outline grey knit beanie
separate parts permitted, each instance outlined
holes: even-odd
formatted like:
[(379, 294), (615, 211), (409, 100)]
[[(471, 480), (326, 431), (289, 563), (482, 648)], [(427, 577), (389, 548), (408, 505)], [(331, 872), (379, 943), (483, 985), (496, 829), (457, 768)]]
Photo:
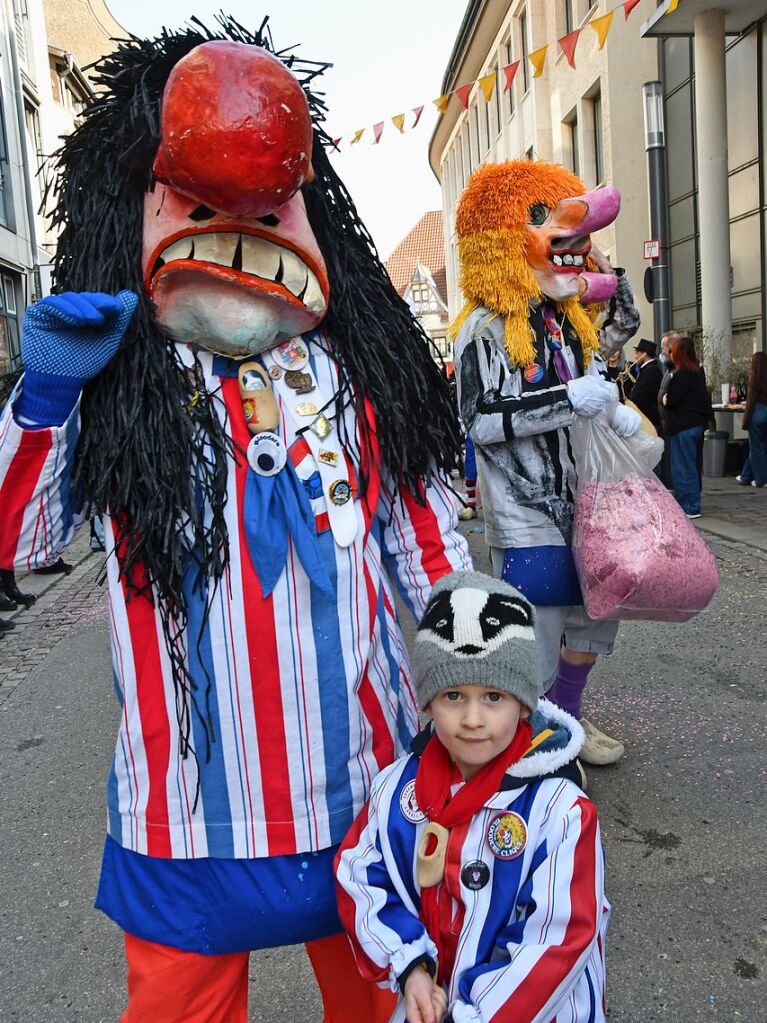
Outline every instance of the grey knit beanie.
[(539, 693), (539, 661), (534, 629), (535, 610), (523, 595), (508, 584), (478, 572), (455, 572), (441, 578), (434, 586), (416, 636), (413, 658), (413, 679), (419, 706), (423, 711), (438, 692), (455, 686), (476, 684), (494, 688), (511, 693), (532, 711), (537, 705)]

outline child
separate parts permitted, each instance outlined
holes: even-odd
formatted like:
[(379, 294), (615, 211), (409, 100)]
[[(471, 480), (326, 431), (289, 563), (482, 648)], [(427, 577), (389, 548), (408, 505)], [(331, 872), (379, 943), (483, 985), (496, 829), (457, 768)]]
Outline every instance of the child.
[(413, 665), (416, 696), (432, 724), (414, 741), (414, 753), (395, 762), (375, 778), (370, 799), (341, 846), (336, 860), (340, 913), (363, 975), (402, 993), (391, 1023), (531, 1023), (604, 1021), (604, 940), (610, 908), (603, 891), (603, 856), (595, 807), (579, 787), (577, 757), (584, 731), (571, 716), (538, 696), (538, 667), (533, 608), (513, 587), (472, 571), (444, 576), (434, 587), (416, 638)]

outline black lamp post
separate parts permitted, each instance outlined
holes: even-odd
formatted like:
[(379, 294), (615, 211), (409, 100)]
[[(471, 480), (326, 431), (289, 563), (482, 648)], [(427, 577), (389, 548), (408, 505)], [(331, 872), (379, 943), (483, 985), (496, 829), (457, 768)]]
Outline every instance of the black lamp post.
[(669, 279), (667, 221), (666, 159), (663, 96), (663, 89), (661, 81), (653, 81), (643, 84), (643, 98), (646, 148), (647, 155), (651, 237), (659, 242), (659, 256), (652, 260), (652, 296), (655, 341), (659, 342), (663, 334), (670, 329), (671, 323)]

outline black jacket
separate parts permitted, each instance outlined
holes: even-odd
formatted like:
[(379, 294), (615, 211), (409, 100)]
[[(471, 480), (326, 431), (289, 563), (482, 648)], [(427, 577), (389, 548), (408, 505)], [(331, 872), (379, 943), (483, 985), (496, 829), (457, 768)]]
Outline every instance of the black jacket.
[(711, 401), (706, 382), (705, 373), (702, 369), (698, 371), (681, 368), (672, 372), (668, 388), (665, 409), (666, 432), (670, 435), (698, 426), (706, 427), (711, 415)]
[(660, 415), (658, 407), (658, 394), (663, 376), (663, 373), (656, 359), (642, 366), (637, 379), (630, 391), (630, 399), (658, 430), (660, 424)]

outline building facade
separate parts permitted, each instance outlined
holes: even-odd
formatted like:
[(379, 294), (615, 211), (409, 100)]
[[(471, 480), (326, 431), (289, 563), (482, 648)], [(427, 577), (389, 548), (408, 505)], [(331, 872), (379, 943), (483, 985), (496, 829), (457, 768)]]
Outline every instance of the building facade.
[[(616, 185), (622, 193), (622, 211), (616, 223), (594, 237), (595, 243), (628, 272), (645, 323), (652, 323), (651, 307), (643, 297), (642, 281), (645, 269), (643, 242), (649, 238), (642, 99), (642, 82), (658, 77), (658, 42), (640, 37), (638, 14), (627, 21), (617, 11), (606, 44), (599, 50), (597, 34), (587, 24), (614, 5), (579, 0), (474, 0), (469, 4), (442, 81), (443, 94), (493, 71), (498, 79), (490, 103), (478, 88), (473, 89), (466, 112), (453, 97), (432, 136), (428, 153), (431, 165), (442, 186), (449, 303), (451, 316), (461, 308), (455, 216), (456, 205), (468, 177), (479, 164), (523, 157), (559, 162), (578, 173), (588, 189), (605, 184)], [(581, 31), (572, 69), (561, 52), (556, 40), (579, 27)], [(543, 75), (536, 78), (527, 55), (549, 43)], [(503, 69), (519, 59), (520, 63), (511, 87), (505, 91)], [(653, 0), (641, 0), (640, 5), (653, 10)]]
[(395, 248), (386, 262), (386, 268), (397, 292), (408, 304), (434, 345), (434, 353), (439, 355), (445, 364), (448, 372), (452, 372), (452, 342), (448, 335), (449, 321), (446, 287), (445, 253), (442, 211), (430, 211), (424, 215)]

